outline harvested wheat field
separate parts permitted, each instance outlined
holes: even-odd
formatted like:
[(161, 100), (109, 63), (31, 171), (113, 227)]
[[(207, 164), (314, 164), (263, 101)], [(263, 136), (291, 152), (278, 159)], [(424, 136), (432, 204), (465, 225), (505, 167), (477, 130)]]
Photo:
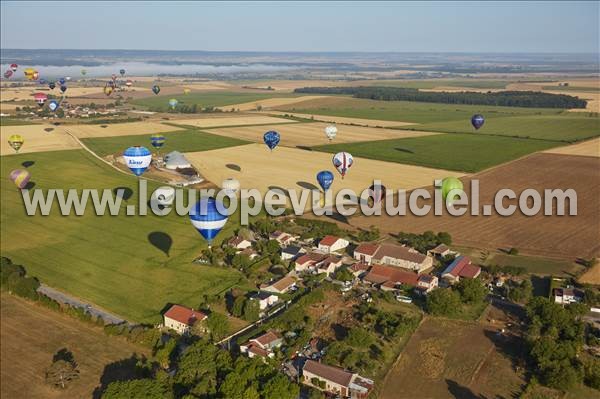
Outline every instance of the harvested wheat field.
[[(491, 169), (464, 179), (465, 193), (470, 194), (470, 179), (479, 179), (480, 191), (480, 207), (486, 204), (493, 204), (495, 193), (502, 188), (512, 189), (518, 196), (524, 189), (533, 188), (543, 195), (545, 189), (574, 189), (577, 194), (577, 216), (544, 216), (540, 214), (530, 217), (522, 215), (518, 210), (513, 216), (504, 217), (492, 212), (491, 216), (472, 216), (468, 215), (456, 217), (445, 214), (441, 216), (428, 215), (423, 217), (409, 216), (382, 216), (377, 218), (360, 216), (349, 219), (352, 225), (365, 228), (375, 224), (383, 231), (391, 233), (403, 232), (446, 231), (452, 235), (454, 244), (467, 247), (497, 249), (515, 247), (523, 254), (543, 256), (572, 260), (578, 257), (588, 258), (600, 256), (600, 208), (599, 204), (600, 192), (600, 158), (537, 153), (522, 159)], [(517, 200), (504, 200), (505, 206), (518, 204)]]
[[(344, 117), (319, 115), (315, 115), (285, 111), (286, 112), (278, 111), (268, 111), (269, 114), (278, 115), (289, 115), (295, 117), (302, 118), (331, 123), (337, 123), (341, 124), (362, 126), (369, 127), (398, 127), (410, 125), (416, 125), (416, 123), (396, 121), (392, 121)], [(312, 106), (314, 103), (306, 105)]]
[(203, 91), (228, 90), (232, 90), (238, 87), (226, 82), (220, 81), (209, 81), (205, 82), (185, 83), (180, 83), (181, 89), (187, 88), (192, 90)]
[(223, 128), (211, 129), (210, 133), (262, 143), (264, 133), (270, 130), (274, 130), (280, 133), (281, 137), (280, 146), (295, 147), (305, 148), (305, 147), (335, 143), (359, 142), (366, 141), (427, 136), (441, 133), (398, 130), (342, 125), (337, 125), (338, 131), (336, 138), (330, 142), (324, 132), (327, 123), (316, 123), (298, 123), (290, 125), (281, 126), (250, 126), (230, 128)]
[[(92, 327), (70, 317), (4, 293), (1, 297), (1, 314), (2, 318), (1, 329), (1, 398), (21, 399), (38, 398), (52, 399), (57, 398), (84, 398), (101, 397), (94, 394), (94, 390), (101, 386), (101, 377), (105, 384), (118, 378), (130, 377), (136, 361), (132, 357), (135, 353), (147, 355), (145, 350), (128, 343), (123, 339), (107, 336), (100, 328)], [(80, 370), (80, 378), (74, 381), (64, 390), (54, 389), (45, 383), (45, 369), (51, 365), (54, 353), (64, 348), (71, 352)], [(107, 366), (112, 370), (108, 373), (104, 373)], [(120, 360), (120, 367), (115, 367)]]
[[(2, 89), (1, 94), (2, 101), (6, 101), (13, 100), (17, 101), (24, 100), (33, 100), (33, 93), (42, 92), (46, 94), (61, 97), (62, 95), (58, 88), (51, 90), (46, 87), (24, 87), (20, 88)], [(76, 87), (68, 85), (68, 89), (65, 93), (65, 97), (78, 97), (101, 94), (104, 96), (103, 92), (104, 86)], [(142, 88), (136, 88), (136, 90), (147, 91), (150, 89)]]
[(592, 268), (588, 270), (583, 274), (581, 276), (578, 280), (580, 283), (587, 284), (600, 285), (600, 264), (598, 261)]
[(600, 157), (600, 138), (597, 138), (583, 142), (562, 147), (560, 147), (544, 151), (546, 153), (583, 156), (587, 156)]
[(265, 194), (270, 188), (289, 189), (319, 189), (315, 174), (322, 170), (334, 171), (335, 179), (330, 191), (335, 195), (341, 188), (350, 188), (359, 194), (373, 183), (373, 179), (382, 179), (388, 186), (409, 189), (432, 184), (435, 179), (450, 176), (460, 176), (460, 173), (359, 158), (354, 157), (354, 164), (343, 181), (332, 165), (332, 156), (326, 153), (279, 146), (271, 152), (264, 144), (250, 144), (231, 148), (191, 153), (185, 155), (206, 179), (218, 184), (225, 178), (235, 178), (239, 180), (242, 188), (249, 189), (254, 188)]
[(409, 340), (398, 362), (389, 374), (379, 396), (380, 399), (445, 398), (509, 398), (520, 392), (524, 379), (514, 372), (510, 358), (500, 352), (504, 349), (517, 349), (512, 345), (513, 338), (503, 337), (501, 341), (496, 335), (497, 328), (472, 322), (430, 318), (425, 320)]
[(1, 142), (0, 147), (0, 155), (6, 155), (15, 154), (15, 151), (8, 145), (8, 137), (14, 134), (21, 135), (24, 139), (24, 143), (18, 153), (27, 153), (51, 151), (74, 149), (81, 148), (75, 139), (74, 139), (59, 128), (51, 125), (22, 125), (20, 126), (1, 126), (0, 129)]
[(249, 88), (253, 88), (266, 89), (270, 88), (275, 91), (282, 92), (293, 92), (296, 88), (313, 87), (333, 87), (357, 85), (363, 82), (359, 82), (336, 80), (273, 80), (271, 81), (262, 81), (254, 83), (250, 83), (243, 85)]
[(259, 105), (263, 109), (267, 109), (275, 107), (293, 105), (305, 101), (317, 100), (323, 98), (327, 98), (327, 96), (301, 96), (303, 97), (277, 98), (272, 98), (266, 99), (231, 105), (229, 105), (222, 107), (224, 110), (228, 110), (234, 108), (240, 111), (249, 111), (256, 110)]
[(268, 124), (295, 123), (296, 121), (288, 119), (273, 117), (265, 115), (253, 114), (238, 116), (210, 116), (201, 118), (185, 119), (180, 119), (170, 120), (171, 123), (185, 125), (189, 125), (201, 128), (209, 128), (225, 126), (263, 125)]
[(103, 125), (93, 124), (87, 125), (69, 125), (67, 130), (79, 138), (106, 137), (137, 135), (144, 135), (156, 133), (161, 133), (182, 130), (184, 129), (177, 127), (156, 122), (132, 122), (130, 123), (118, 123)]

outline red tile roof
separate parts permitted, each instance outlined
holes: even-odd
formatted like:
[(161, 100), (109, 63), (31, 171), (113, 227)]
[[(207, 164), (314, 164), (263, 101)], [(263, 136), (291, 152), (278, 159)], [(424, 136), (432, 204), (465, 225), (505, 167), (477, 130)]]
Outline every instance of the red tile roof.
[(277, 340), (281, 337), (275, 333), (271, 331), (269, 331), (264, 334), (258, 337), (251, 340), (251, 341), (255, 341), (258, 343), (263, 347), (268, 345)]
[(163, 316), (177, 321), (185, 324), (192, 327), (194, 323), (199, 320), (201, 321), (208, 317), (204, 313), (179, 305), (173, 305)]
[(364, 271), (368, 270), (370, 266), (368, 264), (360, 262), (356, 262), (350, 267), (352, 271), (356, 272), (360, 271)]
[(381, 265), (373, 265), (370, 271), (365, 278), (368, 281), (375, 283), (391, 282), (397, 284), (405, 284), (415, 286), (417, 285), (418, 274), (411, 272), (402, 270), (397, 267)]
[(473, 278), (477, 277), (480, 273), (481, 269), (477, 266), (472, 264), (470, 258), (464, 256), (460, 256), (453, 261), (444, 271), (441, 275), (449, 274), (455, 277), (460, 277)]
[(311, 360), (307, 360), (304, 366), (303, 370), (313, 374), (322, 378), (323, 379), (330, 381), (345, 387), (348, 387), (351, 383), (353, 374), (340, 368), (327, 365)]
[(311, 262), (313, 263), (313, 264), (321, 261), (327, 258), (329, 256), (327, 255), (313, 252), (309, 252), (309, 253), (303, 255), (296, 260), (295, 263), (301, 265)]
[(336, 243), (340, 238), (335, 236), (329, 235), (328, 235), (324, 237), (323, 238), (319, 243), (319, 245), (330, 246)]
[(360, 244), (355, 250), (355, 252), (366, 255), (371, 256), (375, 254), (379, 247), (379, 245), (375, 244)]
[(403, 246), (392, 244), (382, 244), (377, 251), (374, 258), (380, 260), (387, 256), (396, 259), (400, 259), (419, 264), (423, 263), (427, 257), (420, 253)]
[(248, 346), (248, 352), (250, 352), (256, 355), (263, 357), (268, 357), (269, 352), (266, 350), (261, 348), (257, 345), (252, 344)]

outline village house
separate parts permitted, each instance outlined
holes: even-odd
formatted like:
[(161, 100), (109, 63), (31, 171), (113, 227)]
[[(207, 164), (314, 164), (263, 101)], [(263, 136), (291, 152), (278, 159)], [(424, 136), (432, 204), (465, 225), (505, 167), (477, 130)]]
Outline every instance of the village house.
[(227, 241), (227, 245), (234, 248), (242, 250), (251, 247), (252, 243), (251, 241), (247, 240), (240, 236), (234, 236)]
[(402, 285), (406, 285), (414, 287), (417, 286), (418, 278), (418, 274), (413, 272), (403, 270), (394, 266), (380, 265), (373, 265), (370, 270), (363, 279), (363, 282), (378, 286), (385, 291), (390, 291), (398, 289)]
[(441, 258), (448, 255), (452, 252), (449, 247), (448, 248), (445, 244), (441, 244), (428, 251), (428, 253), (432, 256), (436, 256)]
[(281, 246), (287, 246), (296, 241), (298, 237), (280, 231), (276, 231), (270, 234), (270, 239), (273, 240), (277, 241), (280, 245)]
[(427, 274), (423, 274), (418, 276), (417, 283), (415, 290), (418, 294), (423, 295), (427, 294), (433, 290), (438, 287), (438, 281), (439, 283), (438, 277), (431, 275)]
[(283, 248), (282, 247), (281, 254), (281, 259), (284, 260), (293, 260), (300, 256), (304, 251), (302, 248), (298, 246), (294, 246), (290, 245)]
[(278, 334), (272, 331), (267, 331), (266, 333), (256, 338), (250, 339), (247, 343), (240, 345), (240, 352), (243, 354), (247, 354), (248, 357), (252, 358), (256, 356), (264, 358), (272, 358), (274, 355), (274, 349), (281, 347), (283, 340)]
[(564, 305), (574, 303), (578, 303), (582, 301), (584, 296), (583, 292), (579, 290), (570, 287), (568, 288), (559, 287), (553, 289), (553, 294), (555, 303)]
[(457, 283), (461, 278), (477, 278), (481, 272), (481, 268), (471, 263), (470, 257), (463, 256), (459, 256), (442, 272), (441, 277), (444, 282), (449, 285)]
[(316, 270), (318, 274), (325, 273), (328, 277), (334, 274), (337, 269), (342, 265), (342, 258), (334, 255), (330, 255), (320, 262), (316, 263)]
[(273, 293), (278, 294), (283, 294), (295, 289), (296, 287), (296, 280), (292, 277), (286, 276), (271, 284), (267, 285), (261, 286), (261, 290), (264, 291)]
[(163, 323), (165, 327), (173, 330), (183, 335), (189, 333), (191, 329), (196, 323), (204, 321), (208, 317), (204, 313), (179, 305), (173, 305), (163, 316)]
[(347, 269), (355, 276), (355, 277), (360, 278), (365, 275), (368, 271), (370, 267), (368, 264), (360, 262), (356, 262)]
[(302, 382), (306, 385), (310, 386), (334, 395), (339, 395), (343, 398), (358, 399), (366, 399), (374, 386), (374, 381), (360, 376), (356, 373), (352, 373), (341, 368), (331, 366), (312, 360), (307, 360), (303, 368), (302, 375)]
[(432, 267), (433, 267), (433, 258), (422, 254), (411, 248), (390, 243), (378, 245), (374, 244), (362, 244), (357, 247), (354, 252), (354, 258), (361, 262), (369, 264), (384, 264), (403, 268), (420, 273)]
[(250, 260), (252, 260), (259, 256), (259, 255), (253, 248), (249, 247), (238, 252), (238, 254), (244, 255), (248, 256)]
[(255, 300), (259, 302), (259, 310), (262, 311), (266, 310), (267, 308), (275, 304), (279, 301), (279, 297), (269, 292), (264, 291), (260, 291), (250, 296), (250, 300)]
[(345, 239), (336, 236), (328, 235), (322, 238), (318, 245), (318, 249), (326, 253), (330, 253), (334, 252), (339, 251), (345, 248), (349, 245), (349, 241)]
[(304, 254), (296, 259), (294, 264), (295, 266), (295, 272), (299, 273), (315, 269), (317, 263), (321, 262), (327, 258), (328, 258), (328, 255), (320, 253), (312, 252)]

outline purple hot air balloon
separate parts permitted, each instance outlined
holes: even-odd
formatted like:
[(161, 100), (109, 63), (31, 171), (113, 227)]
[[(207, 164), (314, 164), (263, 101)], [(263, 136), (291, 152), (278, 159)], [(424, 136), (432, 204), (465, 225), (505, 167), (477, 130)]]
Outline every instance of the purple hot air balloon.
[(26, 187), (30, 180), (31, 176), (30, 172), (21, 169), (12, 170), (9, 176), (10, 180), (20, 189), (24, 189)]
[(484, 117), (483, 116), (479, 114), (475, 114), (471, 119), (471, 122), (474, 128), (477, 130), (482, 127), (485, 121)]

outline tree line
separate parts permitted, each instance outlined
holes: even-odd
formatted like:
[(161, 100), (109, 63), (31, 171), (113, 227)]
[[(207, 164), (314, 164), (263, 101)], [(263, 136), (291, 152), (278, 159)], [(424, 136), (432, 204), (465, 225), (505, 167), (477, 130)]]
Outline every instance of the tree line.
[(358, 86), (360, 87), (307, 87), (295, 89), (295, 93), (351, 95), (356, 98), (389, 101), (406, 101), (453, 104), (520, 107), (533, 108), (586, 108), (587, 101), (570, 95), (528, 91), (506, 91), (482, 93), (478, 92), (427, 92), (412, 88)]

